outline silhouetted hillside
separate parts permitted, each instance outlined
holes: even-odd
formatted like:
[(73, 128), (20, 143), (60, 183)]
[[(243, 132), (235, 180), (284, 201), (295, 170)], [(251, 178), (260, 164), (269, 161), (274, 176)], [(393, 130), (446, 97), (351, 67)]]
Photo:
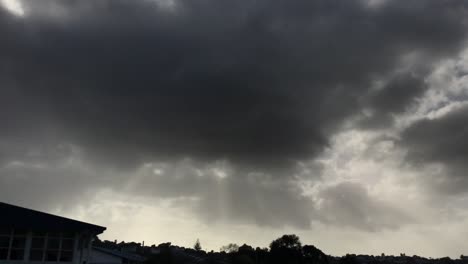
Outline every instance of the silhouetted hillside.
[(143, 256), (147, 259), (144, 264), (263, 264), (468, 264), (468, 258), (463, 256), (458, 259), (445, 258), (435, 259), (416, 256), (406, 256), (402, 254), (399, 256), (386, 256), (383, 254), (379, 256), (361, 255), (350, 254), (340, 257), (327, 255), (319, 249), (312, 245), (303, 245), (297, 235), (285, 235), (271, 242), (269, 248), (254, 248), (246, 244), (239, 246), (232, 243), (222, 247), (219, 252), (207, 252), (202, 249), (202, 244), (198, 239), (193, 248), (186, 248), (173, 245), (169, 242), (157, 245), (145, 246), (140, 243), (131, 242), (127, 243), (114, 241), (102, 241), (97, 238), (93, 246), (126, 252), (130, 254), (136, 254)]

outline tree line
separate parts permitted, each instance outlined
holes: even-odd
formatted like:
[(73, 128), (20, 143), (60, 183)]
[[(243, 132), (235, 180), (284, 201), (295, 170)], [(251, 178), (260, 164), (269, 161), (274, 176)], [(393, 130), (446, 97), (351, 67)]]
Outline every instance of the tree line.
[[(184, 249), (184, 252), (171, 250), (170, 243), (161, 244), (158, 248), (163, 248), (159, 254), (148, 259), (146, 264), (175, 264), (182, 263), (231, 264), (329, 264), (328, 257), (320, 250), (312, 245), (302, 245), (299, 236), (292, 234), (284, 235), (274, 240), (270, 243), (269, 248), (254, 248), (246, 244), (239, 246), (233, 243), (227, 245), (220, 248), (220, 252), (206, 252), (202, 250), (201, 242), (197, 239), (194, 245), (193, 249)], [(191, 259), (182, 257), (181, 254), (184, 254), (193, 258)], [(163, 245), (166, 247), (159, 247)]]

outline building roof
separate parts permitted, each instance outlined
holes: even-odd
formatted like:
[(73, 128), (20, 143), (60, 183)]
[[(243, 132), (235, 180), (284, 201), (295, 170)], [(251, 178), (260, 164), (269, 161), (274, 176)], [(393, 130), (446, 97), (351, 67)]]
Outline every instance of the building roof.
[(142, 262), (146, 260), (146, 258), (139, 255), (134, 254), (126, 252), (123, 252), (119, 250), (114, 249), (110, 249), (99, 247), (93, 247), (93, 249), (104, 253), (118, 257), (129, 260), (135, 262)]
[(76, 232), (81, 231), (87, 231), (97, 235), (107, 229), (104, 227), (79, 221), (42, 212), (17, 206), (0, 202), (0, 228), (17, 228), (38, 230), (45, 231), (72, 231)]

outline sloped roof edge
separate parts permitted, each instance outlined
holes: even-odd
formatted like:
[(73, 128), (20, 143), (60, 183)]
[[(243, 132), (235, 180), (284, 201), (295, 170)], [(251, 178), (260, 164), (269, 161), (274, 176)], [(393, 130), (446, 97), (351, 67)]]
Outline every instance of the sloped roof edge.
[(0, 227), (7, 228), (18, 228), (49, 231), (88, 231), (96, 235), (105, 231), (106, 227), (101, 226), (88, 223), (64, 217), (51, 214), (6, 203), (0, 202)]

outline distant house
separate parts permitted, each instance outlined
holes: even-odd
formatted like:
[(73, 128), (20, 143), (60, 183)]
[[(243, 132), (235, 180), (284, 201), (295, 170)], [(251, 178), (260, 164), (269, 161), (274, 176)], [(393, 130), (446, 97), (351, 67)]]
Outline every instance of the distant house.
[(92, 246), (92, 241), (95, 236), (105, 231), (105, 227), (95, 225), (41, 212), (0, 202), (0, 264), (27, 263), (63, 263), (84, 264), (89, 263)]
[(145, 258), (135, 254), (114, 249), (109, 249), (97, 247), (93, 247), (90, 258), (90, 263), (95, 264), (136, 264), (144, 262)]

